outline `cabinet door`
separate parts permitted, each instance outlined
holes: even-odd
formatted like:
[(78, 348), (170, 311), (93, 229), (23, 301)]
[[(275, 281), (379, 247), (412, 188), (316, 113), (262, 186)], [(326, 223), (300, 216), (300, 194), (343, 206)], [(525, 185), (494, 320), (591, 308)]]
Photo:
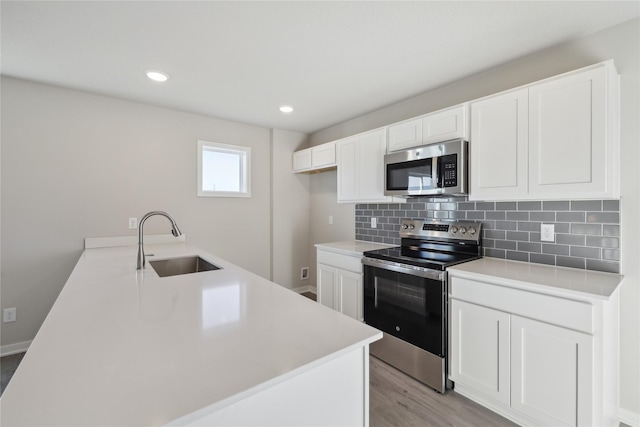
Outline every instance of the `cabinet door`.
[(337, 274), (338, 291), (339, 303), (337, 309), (342, 313), (360, 321), (363, 321), (363, 289), (362, 274), (355, 273), (338, 269)]
[(317, 264), (317, 293), (318, 300), (321, 304), (333, 309), (339, 309), (336, 306), (336, 300), (337, 296), (336, 292), (337, 280), (337, 269), (323, 264)]
[(317, 146), (311, 148), (312, 152), (312, 159), (311, 168), (314, 169), (324, 168), (334, 166), (336, 165), (336, 161), (335, 142), (331, 142)]
[(445, 141), (451, 139), (467, 137), (467, 105), (461, 105), (456, 107), (433, 113), (423, 117), (422, 123), (423, 127), (423, 144)]
[(523, 198), (527, 196), (528, 120), (528, 101), (527, 88), (517, 91), (509, 92), (471, 103), (471, 124), (470, 157), (471, 183), (470, 200), (493, 200)]
[(467, 303), (453, 299), (451, 303), (450, 319), (451, 323), (450, 378), (457, 383), (474, 388), (485, 395), (508, 405), (510, 398), (510, 384), (509, 380), (510, 370), (510, 358), (509, 314), (477, 305)]
[(511, 407), (538, 420), (544, 425), (565, 426), (581, 426), (592, 425), (593, 421), (591, 413), (593, 388), (591, 374), (593, 366), (592, 353), (593, 338), (589, 335), (560, 327), (512, 315), (511, 320), (511, 384), (512, 390)]
[(358, 199), (357, 186), (358, 173), (356, 169), (357, 163), (357, 138), (353, 137), (338, 141), (336, 145), (338, 166), (337, 171), (337, 197), (339, 202), (344, 201), (354, 201)]
[(293, 172), (299, 172), (306, 171), (311, 169), (312, 163), (312, 153), (311, 149), (307, 149), (303, 150), (297, 151), (293, 153)]
[(606, 134), (606, 69), (601, 67), (532, 86), (529, 93), (530, 124), (529, 135), (529, 155), (530, 159), (529, 186), (530, 195), (534, 197), (607, 197), (606, 167), (613, 160), (608, 158)]
[(389, 136), (387, 152), (391, 152), (418, 146), (423, 145), (423, 131), (422, 118), (412, 120), (389, 126), (388, 136)]
[(357, 142), (357, 156), (356, 161), (357, 165), (358, 201), (383, 201), (387, 200), (384, 195), (384, 156), (386, 149), (386, 129), (381, 129), (360, 135)]

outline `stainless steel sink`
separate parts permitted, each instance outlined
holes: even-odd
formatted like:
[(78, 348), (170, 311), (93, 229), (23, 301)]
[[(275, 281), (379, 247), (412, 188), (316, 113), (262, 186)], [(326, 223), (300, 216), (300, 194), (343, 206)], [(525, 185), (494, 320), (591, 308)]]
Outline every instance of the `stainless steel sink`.
[(177, 275), (188, 274), (221, 269), (221, 267), (215, 265), (197, 256), (190, 256), (188, 257), (183, 257), (149, 261), (149, 262), (153, 268), (160, 277), (164, 277)]

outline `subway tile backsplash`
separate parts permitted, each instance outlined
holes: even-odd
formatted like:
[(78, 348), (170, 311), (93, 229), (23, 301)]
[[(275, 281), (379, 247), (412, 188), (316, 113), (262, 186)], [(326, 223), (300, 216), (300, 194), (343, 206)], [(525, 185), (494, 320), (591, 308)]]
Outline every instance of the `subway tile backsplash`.
[[(466, 197), (416, 197), (402, 204), (356, 204), (356, 239), (361, 240), (400, 245), (400, 239), (398, 235), (400, 220), (404, 218), (421, 219), (472, 220), (483, 223), (483, 244), (484, 256), (582, 269), (620, 273), (620, 206), (618, 200), (491, 202), (468, 201)], [(540, 227), (541, 223), (554, 224), (555, 242), (541, 242), (540, 237)], [(378, 228), (371, 228), (371, 217), (377, 218)]]

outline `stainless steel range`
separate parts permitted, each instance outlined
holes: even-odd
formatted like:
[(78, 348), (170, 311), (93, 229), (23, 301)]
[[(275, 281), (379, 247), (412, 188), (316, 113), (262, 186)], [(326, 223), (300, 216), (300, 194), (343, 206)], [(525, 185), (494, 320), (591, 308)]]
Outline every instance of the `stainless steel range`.
[(370, 345), (370, 353), (440, 392), (444, 392), (451, 384), (446, 378), (448, 337), (447, 332), (447, 267), (480, 258), (482, 253), (481, 224), (467, 221), (430, 221), (403, 219), (400, 228), (401, 246), (365, 252), (363, 260), (364, 274), (364, 319), (366, 323), (384, 332), (384, 338)]

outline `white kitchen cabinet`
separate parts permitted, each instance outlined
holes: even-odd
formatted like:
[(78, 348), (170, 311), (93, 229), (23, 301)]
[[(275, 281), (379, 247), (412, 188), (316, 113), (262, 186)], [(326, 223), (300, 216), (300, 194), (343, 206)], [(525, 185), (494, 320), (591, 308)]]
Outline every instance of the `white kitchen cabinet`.
[(358, 320), (363, 321), (363, 279), (361, 259), (362, 255), (354, 256), (325, 251), (318, 248), (317, 255), (317, 298), (320, 303), (326, 306)]
[(471, 103), (470, 184), (471, 199), (485, 200), (518, 198), (527, 196), (528, 174), (527, 170), (528, 154), (528, 94), (526, 89), (515, 90)]
[(320, 169), (329, 167), (336, 166), (336, 159), (335, 142), (331, 142), (323, 144), (311, 148), (312, 154), (312, 169)]
[(468, 104), (463, 104), (457, 106), (434, 112), (423, 116), (398, 123), (389, 126), (388, 136), (389, 136), (387, 152), (391, 152), (457, 138), (468, 138), (467, 114), (468, 108)]
[(335, 310), (337, 305), (336, 302), (336, 291), (338, 279), (337, 280), (338, 268), (327, 265), (318, 263), (317, 268), (317, 299), (319, 303)]
[(622, 276), (528, 264), (487, 258), (449, 268), (450, 326), (449, 376), (457, 392), (522, 425), (549, 426), (617, 425), (618, 391), (618, 317), (619, 295), (617, 291)]
[(356, 273), (325, 265), (318, 264), (318, 282), (319, 286), (318, 291), (319, 302), (324, 305), (351, 317), (357, 320), (363, 321), (362, 296), (362, 289), (363, 283), (362, 274)]
[(565, 328), (517, 316), (511, 316), (511, 407), (516, 410), (546, 425), (561, 426), (600, 425), (592, 415), (591, 405), (593, 393), (592, 385), (598, 384), (594, 376), (592, 347), (594, 339), (591, 335)]
[(312, 152), (310, 148), (308, 149), (300, 150), (293, 153), (293, 169), (294, 173), (308, 171), (311, 169), (312, 161)]
[(611, 60), (593, 66), (560, 75), (513, 90), (471, 102), (471, 128), (470, 151), (471, 185), (470, 200), (557, 199), (598, 199), (619, 197), (619, 90), (618, 74)]
[(510, 398), (510, 385), (509, 381), (510, 363), (509, 357), (510, 345), (509, 314), (504, 312), (457, 300), (452, 300), (450, 313), (451, 325), (451, 330), (456, 332), (451, 338), (450, 377), (453, 381), (468, 384), (488, 396), (505, 404), (509, 404)]
[(428, 144), (458, 138), (468, 139), (468, 135), (467, 116), (468, 104), (463, 104), (457, 106), (431, 113), (423, 117), (423, 138), (424, 144)]
[(529, 90), (529, 195), (538, 198), (553, 196), (565, 198), (596, 198), (617, 197), (617, 184), (614, 174), (618, 172), (617, 147), (614, 127), (618, 125), (617, 113), (618, 97), (608, 102), (608, 92), (618, 92), (617, 73), (612, 65), (601, 66), (570, 74), (539, 84), (533, 85)]
[(423, 145), (423, 134), (422, 117), (405, 121), (395, 124), (389, 126), (388, 131), (388, 143), (387, 152), (397, 151)]
[(337, 195), (339, 203), (363, 202), (388, 202), (393, 198), (384, 196), (384, 156), (386, 149), (386, 127), (336, 141), (337, 161), (337, 186), (338, 184)]
[(336, 159), (335, 142), (330, 142), (323, 144), (306, 149), (297, 151), (293, 153), (293, 172), (297, 173), (315, 171), (330, 168), (336, 166)]

